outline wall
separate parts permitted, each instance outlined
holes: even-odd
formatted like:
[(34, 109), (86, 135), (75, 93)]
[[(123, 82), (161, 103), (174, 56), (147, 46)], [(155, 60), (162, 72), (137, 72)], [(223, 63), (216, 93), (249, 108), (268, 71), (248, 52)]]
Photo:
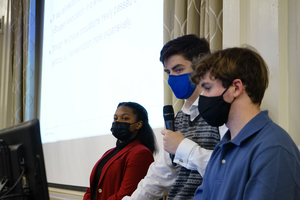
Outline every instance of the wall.
[(8, 90), (11, 86), (8, 84), (10, 76), (9, 77), (9, 72), (8, 67), (10, 63), (10, 51), (7, 51), (7, 49), (10, 49), (10, 25), (9, 27), (10, 21), (10, 6), (7, 5), (11, 4), (9, 0), (1, 0), (0, 9), (0, 17), (4, 16), (4, 22), (2, 22), (2, 26), (3, 33), (0, 33), (0, 120), (0, 129), (5, 128), (7, 124), (7, 120), (9, 119), (8, 112), (8, 108), (10, 105), (10, 101), (6, 100), (11, 96), (8, 96)]
[(297, 77), (300, 75), (298, 66), (299, 60), (299, 39), (300, 16), (297, 12), (300, 8), (300, 3), (296, 0), (264, 0), (266, 1), (254, 0), (249, 1), (243, 0), (229, 0), (224, 1), (223, 14), (223, 48), (236, 46), (240, 46), (247, 43), (257, 49), (265, 60), (269, 68), (270, 76), (269, 86), (266, 92), (261, 108), (269, 110), (269, 114), (272, 119), (286, 130), (291, 136), (298, 146), (300, 143), (300, 136), (297, 130), (300, 130), (300, 123), (297, 123), (300, 110), (298, 103), (300, 100), (300, 93), (297, 87)]
[(56, 188), (51, 188), (50, 186), (49, 191), (50, 200), (82, 200), (84, 195), (84, 192), (81, 192), (69, 190), (60, 189)]
[(289, 23), (288, 32), (288, 42), (289, 46), (288, 51), (288, 82), (289, 86), (288, 91), (288, 103), (289, 119), (288, 123), (289, 131), (292, 135), (293, 139), (296, 141), (297, 145), (300, 145), (300, 136), (299, 132), (300, 128), (300, 122), (299, 118), (300, 112), (300, 93), (299, 86), (300, 66), (299, 68), (300, 59), (299, 55), (300, 49), (300, 12), (299, 14), (300, 6), (300, 0), (290, 0), (288, 7), (288, 19)]

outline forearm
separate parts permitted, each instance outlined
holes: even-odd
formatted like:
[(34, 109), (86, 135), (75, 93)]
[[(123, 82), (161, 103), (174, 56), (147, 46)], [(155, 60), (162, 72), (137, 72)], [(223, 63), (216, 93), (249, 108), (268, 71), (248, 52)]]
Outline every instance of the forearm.
[(168, 154), (163, 151), (159, 156), (156, 161), (151, 164), (145, 178), (140, 181), (137, 188), (131, 196), (132, 197), (124, 197), (123, 200), (141, 200), (145, 199), (150, 200), (154, 200), (159, 199), (169, 192), (169, 190), (173, 184), (177, 175), (176, 172), (175, 168), (173, 167)]
[(193, 141), (189, 139), (185, 138), (180, 144), (177, 149), (174, 160), (175, 163), (179, 164), (184, 167), (191, 170), (197, 170), (203, 177), (206, 167), (206, 166), (210, 158), (212, 151), (213, 150), (208, 150), (201, 147), (196, 143)]

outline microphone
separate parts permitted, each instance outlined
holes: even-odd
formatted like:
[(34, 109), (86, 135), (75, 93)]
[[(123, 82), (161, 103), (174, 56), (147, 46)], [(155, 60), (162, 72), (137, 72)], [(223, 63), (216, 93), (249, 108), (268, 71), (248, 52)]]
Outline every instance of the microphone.
[[(165, 105), (163, 108), (163, 115), (165, 123), (166, 129), (170, 130), (175, 131), (174, 126), (174, 111), (172, 105)], [(173, 166), (176, 166), (176, 163), (173, 162), (174, 158), (174, 155), (172, 154), (170, 154), (170, 157), (172, 161)]]

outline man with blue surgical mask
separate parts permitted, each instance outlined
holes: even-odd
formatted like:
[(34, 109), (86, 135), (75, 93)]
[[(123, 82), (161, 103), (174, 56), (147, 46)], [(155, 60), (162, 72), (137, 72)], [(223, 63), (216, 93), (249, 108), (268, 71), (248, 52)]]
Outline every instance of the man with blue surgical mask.
[[(163, 64), (164, 70), (169, 76), (168, 83), (177, 99), (184, 99), (185, 102), (181, 110), (175, 115), (175, 131), (167, 130), (162, 130), (164, 150), (156, 160), (151, 165), (145, 178), (139, 182), (138, 187), (132, 195), (122, 199), (133, 199), (137, 200), (144, 199), (159, 199), (166, 195), (168, 200), (177, 199), (192, 200), (196, 189), (202, 182), (202, 176), (204, 172), (212, 151), (219, 141), (222, 134), (217, 126), (211, 126), (199, 115), (198, 106), (198, 100), (199, 96), (202, 91), (198, 85), (193, 84), (190, 80), (190, 76), (194, 70), (192, 67), (192, 61), (197, 58), (206, 54), (210, 54), (209, 44), (204, 38), (200, 38), (193, 34), (179, 37), (166, 43), (161, 51), (161, 55), (160, 60)], [(173, 164), (169, 154), (174, 154)]]

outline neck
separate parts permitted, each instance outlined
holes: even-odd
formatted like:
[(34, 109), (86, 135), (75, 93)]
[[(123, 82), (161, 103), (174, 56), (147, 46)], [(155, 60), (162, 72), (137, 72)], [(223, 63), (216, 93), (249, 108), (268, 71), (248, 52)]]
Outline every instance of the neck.
[(198, 98), (202, 91), (200, 87), (199, 86), (198, 84), (193, 94), (187, 99), (186, 98), (186, 103), (185, 103), (188, 109), (189, 108), (193, 105), (193, 104), (197, 98)]
[(259, 105), (250, 103), (249, 104), (241, 105), (237, 103), (236, 101), (230, 110), (229, 116), (226, 125), (229, 129), (231, 134), (231, 139), (233, 139), (241, 130), (245, 125), (259, 113), (260, 113), (260, 109)]

